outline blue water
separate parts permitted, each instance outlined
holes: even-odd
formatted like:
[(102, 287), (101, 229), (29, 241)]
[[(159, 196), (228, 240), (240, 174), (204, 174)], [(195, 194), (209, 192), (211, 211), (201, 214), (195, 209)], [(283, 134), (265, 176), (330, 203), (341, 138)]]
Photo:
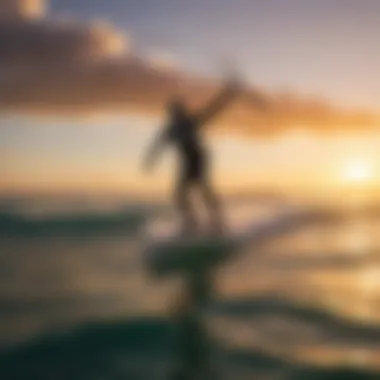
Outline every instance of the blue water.
[[(16, 202), (0, 212), (0, 338), (1, 344), (0, 379), (46, 379), (69, 378), (77, 379), (163, 378), (174, 357), (174, 337), (171, 311), (178, 292), (179, 279), (157, 280), (146, 271), (141, 251), (145, 222), (160, 221), (160, 213), (167, 208), (150, 205), (103, 204), (102, 208), (68, 203), (51, 204), (31, 202), (21, 204)], [(334, 378), (372, 378), (372, 371), (380, 370), (380, 224), (377, 215), (353, 212), (330, 221), (326, 220), (317, 225), (300, 227), (296, 232), (272, 240), (257, 250), (249, 248), (226, 266), (219, 268), (216, 277), (216, 300), (205, 311), (211, 334), (217, 345), (216, 362), (226, 378), (290, 378)], [(235, 205), (230, 207), (229, 212), (261, 219), (263, 208), (268, 207), (268, 213), (275, 215), (278, 204), (263, 205), (261, 201), (258, 209), (257, 204), (243, 205), (238, 213)]]

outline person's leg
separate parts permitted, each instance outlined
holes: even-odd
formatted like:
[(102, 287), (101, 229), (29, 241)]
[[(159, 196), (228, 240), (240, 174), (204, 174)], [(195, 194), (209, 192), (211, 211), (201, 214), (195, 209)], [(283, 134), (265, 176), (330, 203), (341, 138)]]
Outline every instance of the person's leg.
[(187, 177), (185, 171), (179, 177), (176, 187), (175, 192), (175, 202), (177, 206), (180, 216), (182, 220), (182, 227), (183, 231), (191, 233), (195, 232), (197, 226), (195, 213), (191, 204), (190, 195), (191, 185), (191, 181)]
[(218, 198), (216, 194), (212, 188), (209, 181), (203, 176), (199, 181), (199, 185), (202, 196), (206, 207), (210, 216), (212, 229), (217, 232), (221, 232), (224, 227), (224, 222), (220, 203)]
[(194, 182), (196, 183), (210, 218), (210, 222), (212, 230), (219, 233), (223, 230), (224, 224), (221, 209), (220, 203), (216, 194), (212, 188), (211, 183), (209, 179), (209, 160), (207, 154), (203, 153), (196, 156), (196, 158), (193, 162), (193, 173), (192, 171)]

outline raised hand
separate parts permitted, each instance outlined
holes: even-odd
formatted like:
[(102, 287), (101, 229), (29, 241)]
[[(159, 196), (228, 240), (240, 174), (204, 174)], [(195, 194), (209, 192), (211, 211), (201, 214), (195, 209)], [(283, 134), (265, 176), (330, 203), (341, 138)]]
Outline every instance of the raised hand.
[(225, 74), (225, 76), (224, 74), (226, 88), (230, 91), (235, 92), (235, 93), (243, 91), (245, 86), (244, 87), (242, 76), (234, 66), (230, 64), (229, 63)]
[(254, 107), (259, 109), (264, 112), (269, 111), (271, 104), (267, 96), (257, 89), (252, 85), (248, 84), (241, 72), (241, 71), (236, 68), (236, 66), (229, 61), (225, 65), (226, 69), (225, 79), (227, 93), (228, 92), (235, 95), (241, 95), (244, 100), (249, 103)]

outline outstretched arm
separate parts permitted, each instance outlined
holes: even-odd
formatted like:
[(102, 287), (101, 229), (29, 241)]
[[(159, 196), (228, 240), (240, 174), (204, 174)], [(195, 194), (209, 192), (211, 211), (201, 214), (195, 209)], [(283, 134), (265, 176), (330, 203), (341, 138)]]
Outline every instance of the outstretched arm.
[(167, 131), (164, 131), (157, 135), (148, 149), (147, 154), (146, 154), (143, 162), (143, 166), (145, 170), (150, 170), (153, 166), (158, 156), (161, 152), (163, 148), (167, 141)]
[(238, 86), (236, 82), (230, 81), (203, 109), (195, 116), (200, 126), (204, 124), (221, 112), (229, 105), (236, 96), (238, 91)]

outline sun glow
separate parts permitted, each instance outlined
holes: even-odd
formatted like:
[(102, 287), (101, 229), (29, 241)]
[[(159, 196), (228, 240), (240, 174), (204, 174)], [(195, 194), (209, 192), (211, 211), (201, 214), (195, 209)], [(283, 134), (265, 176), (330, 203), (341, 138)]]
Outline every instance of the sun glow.
[(375, 171), (373, 167), (370, 162), (362, 160), (355, 160), (357, 161), (352, 161), (347, 164), (343, 169), (342, 174), (344, 180), (349, 182), (356, 183), (364, 183), (369, 182), (374, 179), (375, 175)]

